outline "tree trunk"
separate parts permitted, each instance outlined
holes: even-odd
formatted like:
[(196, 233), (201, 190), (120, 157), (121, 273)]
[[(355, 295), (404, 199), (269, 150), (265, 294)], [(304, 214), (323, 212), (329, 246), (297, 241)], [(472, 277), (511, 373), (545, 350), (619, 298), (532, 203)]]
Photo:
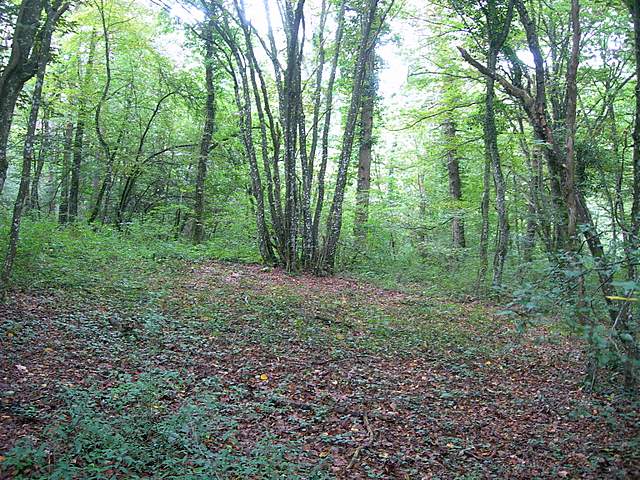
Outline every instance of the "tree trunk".
[[(237, 72), (233, 72), (234, 78), (234, 94), (237, 108), (240, 113), (240, 128), (247, 161), (249, 166), (249, 174), (251, 182), (251, 192), (255, 202), (255, 213), (258, 238), (258, 246), (263, 261), (267, 263), (274, 263), (275, 258), (265, 216), (264, 197), (264, 191), (259, 171), (252, 133), (253, 128), (251, 106), (251, 99), (249, 83), (246, 73), (242, 68), (238, 68)], [(237, 46), (230, 37), (226, 36), (225, 41), (230, 48), (238, 66), (244, 65), (241, 59)], [(226, 35), (225, 30), (217, 29), (222, 35)]]
[(558, 144), (555, 139), (547, 109), (547, 100), (546, 87), (547, 77), (543, 55), (535, 25), (528, 12), (523, 0), (515, 0), (515, 6), (518, 11), (520, 19), (525, 31), (528, 46), (533, 58), (535, 66), (535, 96), (527, 100), (521, 99), (537, 139), (544, 144), (543, 151), (546, 161), (550, 178), (551, 194), (553, 206), (554, 242), (554, 250), (563, 249), (568, 238), (568, 219), (567, 208), (563, 188), (563, 155)]
[(419, 222), (417, 238), (418, 240), (418, 252), (422, 257), (426, 257), (426, 245), (428, 239), (425, 226), (427, 218), (427, 197), (424, 182), (424, 174), (420, 173), (417, 177), (417, 182), (419, 198), (418, 211), (419, 209)]
[(44, 113), (44, 117), (42, 121), (42, 132), (40, 140), (40, 146), (38, 156), (34, 173), (31, 183), (30, 193), (27, 205), (28, 209), (40, 209), (39, 192), (39, 185), (45, 161), (45, 156), (49, 146), (50, 136), (50, 125), (48, 115), (48, 109), (45, 109)]
[[(303, 12), (304, 0), (297, 0), (295, 12), (288, 12), (285, 21), (285, 29), (287, 33), (287, 63), (284, 78), (283, 104), (284, 120), (283, 128), (284, 148), (285, 205), (284, 220), (284, 233), (285, 243), (284, 248), (286, 269), (290, 271), (295, 269), (297, 258), (297, 245), (299, 217), (297, 175), (296, 169), (299, 134), (301, 109), (301, 78), (300, 51), (302, 47), (299, 43), (299, 29), (303, 19)], [(305, 164), (302, 169), (307, 169)]]
[(452, 239), (454, 248), (464, 248), (466, 245), (464, 229), (464, 220), (461, 213), (461, 210), (458, 204), (462, 199), (462, 187), (459, 168), (459, 162), (456, 145), (456, 128), (455, 124), (451, 118), (446, 118), (443, 124), (444, 134), (446, 145), (447, 170), (450, 196), (455, 205), (456, 210), (452, 219)]
[(479, 245), (479, 251), (480, 263), (477, 281), (478, 287), (484, 284), (488, 267), (488, 250), (489, 230), (490, 226), (489, 221), (489, 211), (491, 183), (491, 162), (489, 157), (485, 156), (483, 172), (483, 188), (480, 207), (482, 220)]
[(8, 289), (14, 262), (16, 255), (23, 210), (26, 202), (29, 191), (31, 170), (33, 159), (36, 127), (41, 103), (42, 92), (46, 68), (50, 55), (50, 46), (52, 34), (59, 17), (69, 6), (56, 5), (57, 8), (47, 7), (48, 17), (42, 32), (40, 50), (36, 59), (36, 81), (32, 95), (31, 109), (28, 121), (23, 152), (23, 162), (19, 190), (14, 205), (12, 220), (10, 228), (8, 245), (0, 278), (0, 294), (3, 298)]
[(335, 258), (342, 225), (343, 203), (347, 179), (347, 172), (351, 157), (356, 125), (361, 98), (365, 68), (368, 53), (374, 46), (375, 37), (373, 33), (373, 25), (377, 14), (378, 0), (370, 0), (365, 10), (368, 14), (363, 31), (363, 35), (356, 59), (354, 72), (351, 98), (343, 138), (333, 199), (328, 216), (325, 241), (317, 268), (318, 272), (327, 273), (332, 272), (335, 264)]
[(59, 208), (58, 219), (59, 217), (59, 223), (64, 224), (68, 222), (69, 204), (69, 176), (71, 167), (73, 140), (73, 131), (74, 133), (73, 123), (68, 122), (65, 128), (63, 157), (61, 173), (61, 188)]
[(13, 34), (11, 53), (7, 63), (0, 76), (0, 193), (2, 193), (6, 179), (8, 167), (7, 151), (9, 137), (14, 111), (18, 97), (25, 83), (37, 73), (38, 67), (38, 53), (34, 45), (41, 30), (39, 31), (40, 19), (44, 5), (43, 0), (23, 0), (20, 7), (15, 28)]
[[(635, 90), (635, 111), (633, 135), (633, 196), (631, 214), (631, 225), (629, 237), (632, 251), (638, 251), (640, 248), (640, 0), (630, 0), (634, 32), (634, 48), (636, 81)], [(628, 273), (629, 280), (639, 281), (634, 261), (629, 258)]]
[[(640, 283), (640, 276), (636, 267), (637, 257), (640, 247), (640, 0), (630, 0), (630, 8), (632, 17), (634, 33), (634, 49), (636, 82), (635, 89), (635, 112), (633, 134), (633, 195), (629, 233), (628, 237), (630, 243), (626, 249), (627, 271), (627, 278), (636, 284)], [(638, 383), (638, 363), (640, 356), (638, 345), (638, 327), (640, 319), (633, 316), (633, 310), (629, 305), (627, 317), (623, 323), (623, 332), (631, 337), (623, 339), (625, 350), (627, 357), (624, 366), (625, 387), (630, 390), (637, 388)], [(635, 328), (629, 327), (635, 324)]]
[(80, 63), (78, 67), (79, 71), (79, 84), (81, 88), (81, 93), (79, 99), (79, 105), (73, 152), (73, 163), (71, 171), (71, 181), (69, 195), (69, 221), (74, 222), (78, 216), (80, 197), (81, 169), (83, 158), (84, 136), (87, 108), (86, 101), (82, 93), (88, 81), (92, 78), (96, 44), (96, 34), (94, 29), (91, 35), (88, 56), (84, 73), (80, 73)]
[(321, 218), (324, 205), (325, 189), (325, 177), (329, 154), (329, 137), (333, 107), (333, 92), (344, 30), (346, 4), (346, 0), (341, 0), (340, 9), (338, 14), (336, 35), (334, 43), (334, 50), (327, 87), (327, 92), (325, 102), (325, 115), (323, 128), (321, 138), (321, 159), (317, 182), (317, 190), (316, 203), (312, 226), (312, 242), (314, 251), (313, 256), (313, 263), (318, 265), (321, 254), (319, 236), (319, 231)]
[(107, 209), (113, 178), (113, 167), (118, 151), (120, 140), (124, 131), (124, 127), (120, 132), (117, 142), (113, 150), (107, 141), (101, 125), (101, 114), (103, 106), (108, 98), (111, 81), (111, 56), (109, 32), (107, 25), (104, 7), (101, 3), (99, 10), (103, 36), (104, 47), (105, 83), (94, 114), (94, 122), (97, 139), (104, 153), (107, 163), (105, 175), (96, 199), (96, 202), (87, 222), (92, 223), (99, 217), (103, 200), (104, 202), (104, 213)]
[[(496, 209), (498, 217), (498, 226), (496, 242), (496, 250), (494, 256), (492, 286), (497, 287), (502, 285), (503, 270), (508, 250), (509, 234), (509, 228), (506, 205), (506, 187), (501, 165), (501, 161), (498, 149), (494, 107), (495, 95), (494, 80), (492, 76), (487, 76), (486, 88), (485, 117), (484, 126), (485, 148), (486, 154), (490, 160), (496, 194)], [(495, 66), (497, 59), (497, 52), (490, 49), (488, 67), (491, 72), (495, 74)]]
[(205, 121), (201, 138), (196, 180), (194, 214), (195, 212), (195, 222), (193, 232), (193, 242), (197, 244), (202, 242), (204, 238), (204, 225), (205, 183), (206, 179), (208, 158), (214, 129), (215, 113), (215, 91), (213, 79), (214, 73), (213, 62), (214, 62), (213, 25), (207, 25), (205, 44), (205, 83), (207, 95), (205, 109)]
[(79, 194), (83, 144), (84, 132), (84, 124), (83, 113), (78, 114), (78, 118), (75, 130), (75, 137), (73, 147), (73, 161), (71, 169), (71, 179), (69, 191), (69, 208), (68, 219), (70, 222), (74, 222), (78, 215)]
[(360, 119), (360, 142), (358, 156), (358, 169), (354, 234), (361, 250), (365, 246), (367, 235), (367, 225), (369, 214), (370, 189), (373, 137), (373, 121), (375, 102), (377, 93), (376, 82), (376, 67), (375, 50), (372, 49), (366, 62)]
[(577, 73), (579, 61), (580, 39), (579, 7), (578, 0), (572, 0), (571, 17), (571, 23), (573, 32), (571, 53), (566, 76), (566, 108), (565, 167), (564, 184), (565, 196), (568, 212), (568, 223), (567, 232), (569, 241), (573, 247), (576, 241), (577, 224), (578, 220), (576, 184), (575, 178), (576, 174), (575, 147), (577, 101)]

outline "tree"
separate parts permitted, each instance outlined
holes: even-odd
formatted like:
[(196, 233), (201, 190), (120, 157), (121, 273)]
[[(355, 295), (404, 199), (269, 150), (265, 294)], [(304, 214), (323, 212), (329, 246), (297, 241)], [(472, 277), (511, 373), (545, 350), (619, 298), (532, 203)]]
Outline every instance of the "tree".
[[(501, 15), (496, 0), (488, 0), (487, 5), (482, 7), (485, 18), (486, 41), (488, 45), (487, 64), (483, 71), (486, 79), (485, 113), (484, 124), (485, 153), (487, 157), (487, 163), (491, 165), (496, 195), (496, 208), (498, 215), (498, 233), (493, 265), (493, 286), (499, 288), (502, 284), (503, 272), (509, 244), (509, 224), (507, 216), (506, 195), (506, 186), (498, 146), (495, 113), (495, 81), (498, 56), (508, 36), (510, 30), (513, 11), (513, 1), (509, 0), (505, 13)], [(466, 52), (463, 48), (462, 53), (465, 58)]]
[(366, 17), (363, 24), (363, 31), (354, 65), (353, 82), (351, 95), (342, 142), (335, 188), (332, 203), (328, 214), (325, 238), (316, 268), (317, 272), (333, 272), (338, 244), (342, 226), (343, 204), (347, 179), (347, 173), (351, 157), (354, 140), (357, 117), (360, 104), (367, 61), (378, 37), (379, 30), (392, 6), (393, 2), (388, 5), (386, 10), (378, 16), (378, 10), (379, 4), (378, 0), (370, 0), (365, 6)]
[[(459, 202), (462, 200), (462, 188), (458, 156), (455, 144), (456, 140), (456, 127), (452, 118), (445, 118), (443, 125), (443, 132), (447, 143), (446, 160), (449, 185), (449, 191), (452, 201)], [(453, 246), (457, 248), (464, 248), (466, 245), (464, 230), (464, 220), (457, 211), (452, 218), (452, 236)]]
[(194, 207), (195, 219), (195, 223), (193, 233), (193, 239), (194, 243), (202, 243), (204, 236), (205, 185), (207, 170), (207, 164), (211, 147), (213, 133), (215, 126), (215, 97), (214, 74), (214, 60), (215, 62), (213, 37), (214, 31), (213, 22), (215, 21), (213, 17), (214, 13), (210, 12), (210, 17), (207, 22), (204, 34), (204, 48), (205, 84), (206, 90), (205, 117), (200, 144), (197, 171), (195, 191), (195, 203)]
[[(45, 11), (47, 17), (38, 39), (40, 43), (37, 48), (38, 56), (33, 60), (36, 60), (36, 80), (31, 101), (31, 105), (23, 151), (23, 162), (19, 190), (14, 205), (7, 250), (0, 279), (0, 292), (3, 297), (8, 287), (16, 254), (23, 211), (27, 198), (31, 177), (31, 170), (34, 153), (34, 143), (38, 118), (42, 97), (42, 92), (46, 69), (50, 56), (51, 42), (54, 31), (61, 17), (68, 9), (70, 4), (61, 0), (57, 0), (53, 3), (45, 5)], [(3, 74), (3, 81), (7, 73), (7, 68)], [(16, 55), (20, 55), (18, 46)]]
[(365, 75), (360, 116), (360, 132), (358, 158), (358, 174), (356, 196), (356, 212), (354, 228), (354, 235), (363, 248), (367, 235), (366, 225), (368, 220), (371, 176), (372, 150), (373, 144), (373, 123), (377, 92), (376, 66), (375, 49), (372, 49), (365, 65)]
[(25, 83), (37, 74), (39, 61), (43, 55), (48, 55), (47, 51), (43, 50), (47, 40), (47, 20), (43, 23), (41, 18), (43, 10), (48, 3), (43, 0), (22, 0), (18, 13), (12, 39), (10, 56), (0, 75), (0, 193), (2, 193), (8, 169), (7, 148), (12, 121), (17, 99)]

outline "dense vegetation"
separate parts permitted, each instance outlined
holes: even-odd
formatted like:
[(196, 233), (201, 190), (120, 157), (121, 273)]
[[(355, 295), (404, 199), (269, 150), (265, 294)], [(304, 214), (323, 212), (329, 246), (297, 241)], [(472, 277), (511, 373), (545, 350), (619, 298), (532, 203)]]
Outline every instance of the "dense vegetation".
[(31, 478), (629, 478), (640, 475), (637, 402), (640, 358), (640, 0), (11, 0), (0, 4), (0, 239), (4, 248), (0, 287), (0, 476)]

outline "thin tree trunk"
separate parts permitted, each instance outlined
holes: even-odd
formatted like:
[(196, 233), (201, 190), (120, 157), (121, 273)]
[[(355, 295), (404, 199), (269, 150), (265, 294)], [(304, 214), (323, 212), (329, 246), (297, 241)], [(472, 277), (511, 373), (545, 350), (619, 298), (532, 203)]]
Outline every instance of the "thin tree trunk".
[(568, 212), (568, 236), (570, 243), (575, 245), (578, 219), (576, 185), (575, 179), (576, 173), (575, 150), (577, 95), (577, 73), (579, 62), (580, 39), (579, 6), (578, 0), (572, 0), (571, 17), (571, 23), (573, 32), (571, 54), (566, 76), (566, 125), (565, 152), (566, 157), (565, 164), (565, 177), (564, 181), (565, 195)]
[[(503, 270), (508, 250), (509, 232), (506, 204), (506, 187), (501, 165), (500, 155), (498, 149), (494, 107), (495, 95), (494, 80), (492, 76), (487, 76), (486, 87), (485, 119), (484, 124), (485, 150), (491, 164), (496, 196), (496, 209), (498, 216), (498, 225), (496, 243), (496, 250), (494, 256), (492, 286), (497, 287), (502, 285)], [(497, 53), (490, 48), (488, 69), (495, 74), (495, 65), (497, 58)]]
[(541, 154), (539, 146), (534, 145), (532, 148), (529, 148), (524, 138), (525, 132), (522, 119), (520, 116), (517, 120), (520, 137), (519, 141), (521, 150), (525, 159), (529, 174), (528, 197), (526, 198), (527, 206), (526, 229), (523, 248), (523, 258), (527, 263), (532, 261), (536, 233), (539, 233), (548, 251), (552, 251), (552, 243), (549, 223), (546, 219), (546, 213), (543, 200), (543, 178), (542, 167), (540, 159)]
[(562, 249), (567, 240), (568, 219), (567, 208), (563, 192), (563, 156), (559, 146), (555, 140), (553, 131), (547, 110), (547, 100), (546, 87), (547, 77), (545, 67), (544, 58), (538, 37), (535, 24), (529, 15), (523, 0), (515, 0), (515, 6), (518, 12), (526, 34), (527, 42), (535, 64), (535, 98), (522, 99), (523, 105), (529, 117), (537, 139), (544, 143), (545, 147), (543, 151), (546, 159), (550, 181), (553, 206), (554, 240), (554, 250)]
[(484, 284), (488, 267), (488, 245), (490, 224), (489, 223), (489, 211), (491, 183), (491, 162), (489, 157), (485, 156), (483, 172), (483, 188), (480, 207), (482, 220), (480, 236), (479, 249), (480, 265), (477, 279), (478, 287)]
[(64, 141), (64, 146), (62, 166), (61, 177), (61, 186), (59, 210), (58, 216), (59, 220), (59, 223), (64, 224), (68, 222), (69, 202), (69, 176), (71, 167), (73, 140), (73, 131), (74, 133), (73, 123), (68, 122), (65, 128)]
[(194, 214), (195, 212), (195, 223), (193, 231), (193, 242), (197, 244), (202, 242), (204, 238), (204, 208), (205, 184), (208, 160), (214, 128), (215, 114), (215, 91), (213, 79), (214, 71), (213, 64), (214, 60), (213, 29), (213, 25), (208, 24), (205, 41), (205, 83), (207, 96), (205, 110), (205, 121), (201, 138), (196, 181)]
[[(240, 5), (236, 3), (236, 10), (241, 20), (240, 26), (243, 30), (248, 58), (249, 76), (253, 92), (260, 129), (260, 142), (262, 162), (264, 171), (268, 205), (274, 232), (275, 249), (281, 262), (285, 265), (286, 251), (285, 253), (286, 234), (284, 226), (284, 217), (281, 200), (281, 187), (279, 171), (279, 164), (281, 135), (273, 116), (266, 82), (253, 48), (251, 33), (244, 11)], [(280, 79), (280, 65), (276, 55), (272, 60), (276, 77)], [(272, 157), (269, 152), (269, 138), (267, 134), (267, 128), (272, 144)], [(269, 37), (275, 47), (275, 42), (270, 29)], [(278, 79), (279, 99), (282, 99), (280, 84)], [(273, 161), (273, 172), (270, 163), (271, 157)], [(243, 68), (240, 64), (237, 68)]]
[(370, 49), (374, 48), (375, 37), (373, 33), (373, 25), (376, 18), (378, 0), (371, 0), (365, 10), (368, 14), (363, 31), (363, 35), (356, 59), (351, 98), (343, 138), (333, 199), (327, 221), (326, 236), (321, 255), (317, 268), (319, 272), (332, 272), (335, 264), (335, 258), (342, 225), (343, 203), (347, 179), (347, 173), (352, 151), (359, 108), (361, 99), (366, 60)]
[[(108, 199), (113, 179), (113, 167), (119, 146), (119, 141), (125, 129), (121, 129), (118, 141), (112, 152), (111, 147), (107, 141), (101, 125), (101, 115), (102, 109), (108, 97), (111, 83), (111, 56), (109, 32), (108, 31), (103, 1), (101, 0), (99, 7), (99, 11), (101, 22), (104, 46), (105, 76), (105, 83), (95, 111), (94, 118), (95, 129), (99, 144), (103, 150), (107, 163), (106, 172), (101, 186), (97, 196), (95, 204), (87, 223), (93, 223), (100, 216), (101, 206), (106, 193), (107, 200)], [(106, 212), (108, 201), (105, 201), (104, 211)]]
[(354, 234), (360, 248), (364, 248), (367, 236), (367, 230), (366, 226), (369, 216), (370, 189), (373, 137), (373, 120), (376, 95), (375, 49), (372, 49), (366, 62), (360, 119), (360, 142), (358, 156), (358, 169)]
[(73, 148), (73, 161), (71, 169), (71, 179), (69, 191), (69, 210), (68, 219), (70, 222), (74, 222), (78, 215), (79, 194), (82, 157), (84, 133), (84, 122), (82, 109), (78, 116), (75, 131), (75, 136)]
[(462, 199), (462, 187), (460, 175), (458, 154), (456, 146), (456, 128), (455, 124), (451, 118), (446, 118), (443, 124), (444, 134), (447, 143), (446, 148), (447, 170), (450, 196), (452, 200), (456, 205), (456, 210), (452, 219), (452, 236), (453, 246), (457, 248), (465, 248), (466, 242), (464, 228), (464, 220), (460, 211), (458, 204)]
[(319, 262), (320, 253), (319, 230), (322, 213), (324, 205), (325, 189), (325, 178), (329, 152), (329, 136), (333, 107), (333, 92), (344, 30), (345, 18), (346, 0), (342, 0), (340, 6), (337, 21), (338, 24), (334, 44), (334, 50), (327, 87), (327, 92), (325, 102), (325, 115), (323, 128), (321, 138), (321, 159), (317, 182), (317, 190), (316, 203), (312, 226), (312, 241), (314, 252), (313, 263), (317, 265)]
[(491, 162), (492, 171), (496, 195), (496, 209), (498, 216), (498, 226), (496, 244), (496, 250), (494, 256), (492, 286), (497, 287), (502, 286), (503, 271), (508, 251), (509, 235), (509, 227), (506, 200), (506, 186), (502, 168), (497, 139), (497, 132), (495, 118), (495, 81), (496, 67), (498, 54), (504, 43), (510, 29), (513, 9), (513, 5), (510, 1), (508, 12), (503, 24), (498, 21), (495, 0), (489, 0), (486, 12), (486, 16), (489, 46), (488, 61), (487, 68), (490, 74), (486, 76), (486, 94), (484, 127), (485, 145), (485, 150)]
[(43, 117), (39, 151), (38, 156), (35, 162), (36, 167), (34, 173), (31, 183), (30, 193), (27, 205), (28, 209), (40, 209), (39, 192), (39, 185), (45, 161), (45, 153), (48, 149), (50, 138), (50, 127), (48, 115), (48, 109), (45, 109)]
[(428, 240), (425, 226), (427, 218), (427, 199), (424, 181), (424, 174), (420, 173), (417, 178), (417, 182), (419, 198), (419, 202), (418, 206), (419, 212), (419, 220), (420, 220), (418, 232), (418, 251), (421, 256), (425, 257), (427, 239)]
[[(508, 250), (509, 232), (506, 203), (506, 186), (502, 170), (501, 161), (498, 148), (495, 118), (495, 89), (497, 57), (510, 31), (514, 5), (513, 0), (509, 2), (507, 13), (502, 21), (499, 18), (495, 0), (489, 0), (484, 10), (486, 21), (487, 38), (489, 46), (486, 67), (471, 58), (464, 49), (458, 48), (465, 59), (486, 76), (486, 83), (484, 131), (485, 154), (490, 165), (496, 191), (496, 208), (498, 215), (498, 226), (496, 244), (496, 250), (494, 256), (492, 286), (497, 287), (501, 286), (504, 266)], [(481, 263), (481, 275), (483, 272), (483, 267)], [(484, 277), (479, 275), (479, 281)]]
[(251, 182), (251, 192), (255, 202), (255, 213), (258, 238), (258, 246), (263, 261), (267, 263), (274, 263), (275, 258), (265, 216), (264, 197), (264, 191), (259, 171), (252, 133), (253, 128), (251, 106), (251, 96), (249, 83), (242, 58), (234, 39), (229, 36), (223, 27), (216, 26), (216, 30), (219, 32), (230, 49), (238, 68), (236, 73), (230, 61), (229, 66), (234, 83), (234, 95), (237, 108), (241, 115), (239, 120), (241, 133), (247, 161), (249, 166), (249, 174)]
[[(293, 270), (296, 264), (297, 256), (297, 242), (299, 217), (297, 177), (296, 166), (299, 135), (301, 108), (301, 85), (300, 58), (302, 45), (299, 44), (299, 31), (303, 18), (303, 12), (304, 0), (298, 0), (296, 5), (295, 12), (289, 12), (285, 17), (285, 26), (288, 41), (287, 48), (287, 65), (285, 70), (283, 102), (284, 118), (283, 130), (284, 146), (285, 205), (284, 219), (285, 237), (285, 265), (288, 270)], [(308, 181), (308, 174), (304, 182)], [(288, 8), (292, 6), (287, 2)], [(303, 165), (303, 170), (308, 166)]]
[[(636, 80), (635, 91), (635, 111), (633, 135), (633, 196), (631, 214), (631, 225), (629, 237), (632, 251), (640, 249), (640, 0), (631, 0), (631, 9), (634, 31), (634, 48)], [(638, 281), (637, 270), (635, 266), (635, 262), (630, 259), (628, 263), (628, 276), (630, 280)]]
[[(627, 265), (627, 278), (636, 284), (640, 283), (640, 276), (635, 264), (637, 260), (633, 257), (640, 249), (640, 0), (630, 0), (630, 7), (634, 31), (634, 49), (636, 82), (635, 89), (635, 112), (633, 134), (633, 152), (632, 156), (633, 168), (633, 195), (629, 234), (628, 233), (629, 244), (626, 249)], [(626, 355), (624, 367), (625, 385), (627, 389), (632, 390), (638, 387), (638, 362), (640, 355), (638, 344), (638, 326), (640, 319), (633, 317), (633, 310), (627, 305), (628, 313), (623, 324), (624, 331), (630, 338), (623, 339)], [(635, 325), (635, 328), (630, 328), (630, 325)]]
[[(81, 93), (79, 99), (78, 115), (75, 135), (73, 157), (73, 163), (71, 173), (71, 181), (69, 195), (69, 221), (75, 221), (78, 215), (80, 196), (81, 169), (83, 158), (84, 136), (87, 108), (85, 99)], [(82, 91), (84, 90), (87, 83), (93, 77), (93, 68), (96, 45), (96, 33), (94, 29), (91, 35), (87, 61), (84, 73), (79, 73), (79, 83)], [(79, 64), (79, 72), (81, 70)]]

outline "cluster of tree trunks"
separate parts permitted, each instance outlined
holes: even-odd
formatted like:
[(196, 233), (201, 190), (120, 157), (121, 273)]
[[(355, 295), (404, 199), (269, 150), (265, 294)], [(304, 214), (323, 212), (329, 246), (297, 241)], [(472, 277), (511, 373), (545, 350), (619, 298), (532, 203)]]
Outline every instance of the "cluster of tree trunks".
[[(260, 252), (265, 261), (284, 265), (288, 270), (305, 269), (321, 274), (333, 272), (342, 224), (343, 204), (353, 149), (359, 139), (357, 196), (356, 237), (365, 241), (368, 213), (373, 135), (373, 120), (376, 94), (375, 45), (386, 16), (394, 1), (369, 0), (351, 5), (345, 0), (336, 5), (323, 0), (319, 24), (312, 41), (313, 59), (304, 50), (305, 1), (286, 2), (281, 14), (287, 42), (283, 49), (272, 29), (269, 3), (264, 1), (269, 27), (267, 38), (262, 38), (248, 21), (241, 2), (234, 2), (230, 12), (219, 2), (201, 0), (207, 17), (196, 33), (203, 42), (206, 97), (203, 126), (196, 164), (192, 240), (199, 244), (205, 237), (206, 196), (205, 188), (209, 155), (214, 145), (215, 117), (215, 67), (224, 69), (234, 81), (236, 102), (240, 115), (240, 133), (249, 170)], [(93, 175), (96, 192), (89, 205), (81, 199), (86, 130), (90, 109), (83, 97), (75, 100), (76, 114), (67, 120), (64, 129), (59, 181), (57, 189), (59, 223), (73, 222), (85, 215), (89, 223), (114, 218), (117, 225), (122, 225), (136, 202), (134, 195), (137, 182), (151, 159), (171, 149), (192, 147), (194, 145), (176, 145), (148, 155), (145, 145), (146, 136), (164, 101), (176, 92), (168, 92), (160, 97), (140, 136), (132, 166), (120, 180), (115, 175), (123, 143), (131, 134), (124, 125), (106, 125), (103, 116), (112, 95), (112, 68), (111, 27), (103, 0), (95, 3), (101, 19), (101, 33), (92, 32), (88, 56), (84, 65), (78, 65), (78, 83), (83, 91), (92, 78), (97, 38), (103, 38), (105, 81), (93, 112), (93, 123), (103, 170)], [(40, 90), (48, 60), (50, 36), (55, 25), (53, 13), (58, 12), (55, 22), (69, 5), (41, 0), (23, 0), (15, 30), (12, 54), (0, 80), (2, 126), (0, 147), (0, 192), (7, 173), (6, 151), (11, 120), (17, 96), (28, 79), (41, 72)], [(327, 169), (337, 73), (341, 59), (348, 57), (343, 48), (347, 8), (356, 10), (359, 21), (351, 81), (352, 86), (337, 166), (337, 173), (332, 197), (327, 198)], [(36, 90), (33, 95), (32, 113), (36, 118), (23, 162), (23, 180), (17, 202), (19, 218), (23, 207), (37, 206), (39, 180), (43, 167), (43, 155), (39, 157), (32, 176), (33, 146), (41, 93)], [(257, 46), (263, 48), (271, 61), (277, 94), (275, 105), (264, 73), (254, 50)], [(314, 79), (302, 80), (302, 64), (310, 60), (315, 63)], [(332, 48), (327, 48), (326, 27), (332, 15), (336, 25)], [(311, 117), (306, 119), (305, 91), (311, 91)], [(10, 272), (14, 254), (9, 256), (6, 271)], [(128, 115), (130, 100), (124, 114)]]
[[(284, 48), (278, 46), (271, 24), (269, 5), (265, 1), (265, 10), (269, 27), (266, 39), (261, 38), (247, 19), (242, 5), (236, 1), (234, 13), (218, 8), (214, 28), (230, 54), (221, 60), (234, 81), (237, 107), (241, 113), (240, 127), (250, 174), (251, 188), (254, 201), (260, 253), (266, 262), (282, 264), (287, 270), (305, 269), (325, 274), (333, 271), (342, 225), (343, 204), (350, 163), (360, 120), (360, 173), (358, 185), (358, 225), (364, 227), (367, 217), (371, 156), (372, 124), (375, 92), (369, 93), (374, 83), (375, 44), (385, 17), (394, 2), (389, 2), (383, 9), (380, 0), (369, 0), (357, 6), (361, 29), (351, 77), (352, 86), (337, 166), (336, 183), (327, 214), (324, 236), (320, 238), (320, 224), (323, 218), (326, 192), (326, 174), (329, 155), (329, 135), (333, 110), (333, 94), (345, 27), (346, 0), (340, 2), (335, 16), (336, 28), (328, 80), (324, 82), (326, 55), (324, 31), (331, 8), (328, 2), (323, 2), (318, 29), (314, 34), (315, 74), (313, 81), (304, 82), (302, 78), (302, 63), (306, 59), (301, 29), (304, 24), (304, 0), (285, 3), (281, 14), (286, 40)], [(256, 42), (264, 48), (271, 63), (277, 94), (277, 105), (272, 105), (262, 67), (256, 59)], [(313, 92), (311, 122), (305, 118), (304, 91), (308, 84)], [(239, 19), (242, 41), (234, 36), (232, 22), (234, 16)], [(257, 152), (253, 136), (254, 108), (258, 124), (259, 136)], [(285, 51), (284, 61), (279, 60), (278, 51)], [(320, 165), (315, 165), (319, 153)]]

